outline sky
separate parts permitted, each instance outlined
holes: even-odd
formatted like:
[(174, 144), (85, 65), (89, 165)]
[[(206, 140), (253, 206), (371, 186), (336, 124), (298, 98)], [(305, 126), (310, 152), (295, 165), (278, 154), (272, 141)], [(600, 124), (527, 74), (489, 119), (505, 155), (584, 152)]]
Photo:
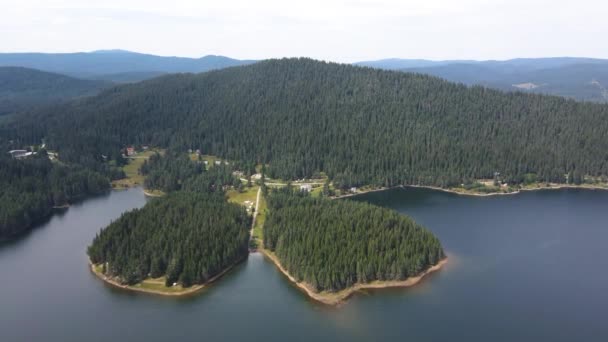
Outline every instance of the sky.
[(418, 58), (439, 60), (452, 59), (500, 60), (521, 57), (545, 57), (566, 56), (608, 58), (608, 1), (604, 0), (368, 0), (313, 0), (299, 1), (277, 0), (175, 0), (167, 1), (145, 0), (0, 0), (0, 52), (72, 52), (108, 49), (120, 49), (166, 56), (198, 57), (213, 54), (242, 59), (256, 59), (303, 56), (340, 62), (350, 62), (388, 58)]

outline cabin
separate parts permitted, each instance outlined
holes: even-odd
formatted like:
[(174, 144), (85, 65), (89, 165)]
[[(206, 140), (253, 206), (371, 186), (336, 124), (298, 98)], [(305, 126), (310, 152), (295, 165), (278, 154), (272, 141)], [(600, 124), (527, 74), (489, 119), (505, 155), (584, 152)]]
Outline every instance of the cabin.
[(8, 152), (13, 158), (18, 159), (26, 158), (37, 153), (33, 152), (29, 152), (26, 150), (12, 150)]
[(355, 187), (351, 187), (350, 190), (350, 192), (355, 193), (357, 192), (357, 188)]
[(312, 185), (310, 184), (305, 184), (300, 186), (300, 191), (303, 192), (311, 192), (312, 190)]
[(127, 156), (131, 156), (135, 154), (135, 150), (134, 147), (127, 147), (126, 150), (126, 154)]

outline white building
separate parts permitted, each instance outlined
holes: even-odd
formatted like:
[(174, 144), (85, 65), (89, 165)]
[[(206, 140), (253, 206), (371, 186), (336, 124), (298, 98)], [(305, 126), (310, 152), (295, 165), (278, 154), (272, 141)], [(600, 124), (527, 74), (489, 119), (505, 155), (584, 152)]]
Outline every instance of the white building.
[(300, 191), (305, 192), (311, 192), (312, 190), (312, 185), (310, 184), (305, 184), (300, 186)]

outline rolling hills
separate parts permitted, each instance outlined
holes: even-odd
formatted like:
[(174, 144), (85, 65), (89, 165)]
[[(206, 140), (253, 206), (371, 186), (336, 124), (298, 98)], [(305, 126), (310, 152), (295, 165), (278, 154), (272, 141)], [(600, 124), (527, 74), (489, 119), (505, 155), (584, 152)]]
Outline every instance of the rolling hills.
[(360, 65), (392, 70), (398, 70), (433, 75), (454, 82), (470, 85), (479, 85), (507, 91), (520, 91), (556, 95), (583, 101), (608, 102), (608, 93), (606, 89), (608, 82), (608, 60), (585, 58), (547, 58), (527, 59), (523, 58), (504, 61), (475, 61), (465, 60), (441, 61), (393, 59), (356, 63)]
[(167, 73), (200, 72), (232, 66), (254, 63), (253, 61), (232, 59), (227, 57), (210, 55), (199, 58), (167, 57), (144, 54), (121, 50), (102, 50), (93, 52), (63, 53), (0, 53), (0, 66), (20, 66), (69, 75), (80, 78), (97, 79), (119, 82), (126, 82), (137, 81)]
[(76, 98), (97, 94), (100, 90), (113, 85), (109, 82), (78, 79), (58, 74), (20, 67), (0, 67), (0, 115), (8, 114), (33, 108), (39, 106), (54, 104)]

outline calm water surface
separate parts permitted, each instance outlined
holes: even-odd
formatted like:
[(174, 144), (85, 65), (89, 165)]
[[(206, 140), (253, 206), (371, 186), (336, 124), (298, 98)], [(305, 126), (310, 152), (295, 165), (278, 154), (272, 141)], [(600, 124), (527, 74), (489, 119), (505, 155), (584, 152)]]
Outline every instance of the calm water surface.
[(108, 287), (89, 273), (85, 249), (97, 231), (126, 210), (143, 206), (146, 200), (139, 188), (89, 200), (74, 206), (19, 240), (0, 246), (0, 272), (2, 279), (0, 294), (0, 341), (284, 341), (608, 341), (608, 262), (605, 256), (608, 243), (608, 192), (569, 190), (531, 192), (518, 195), (487, 198), (466, 197), (420, 189), (398, 189), (359, 196), (356, 200), (372, 202), (412, 216), (439, 236), (450, 258), (446, 268), (413, 288), (376, 291), (357, 295), (339, 309), (324, 307), (309, 300), (295, 288), (259, 254), (255, 254), (215, 285), (194, 297), (177, 299), (130, 293)]

